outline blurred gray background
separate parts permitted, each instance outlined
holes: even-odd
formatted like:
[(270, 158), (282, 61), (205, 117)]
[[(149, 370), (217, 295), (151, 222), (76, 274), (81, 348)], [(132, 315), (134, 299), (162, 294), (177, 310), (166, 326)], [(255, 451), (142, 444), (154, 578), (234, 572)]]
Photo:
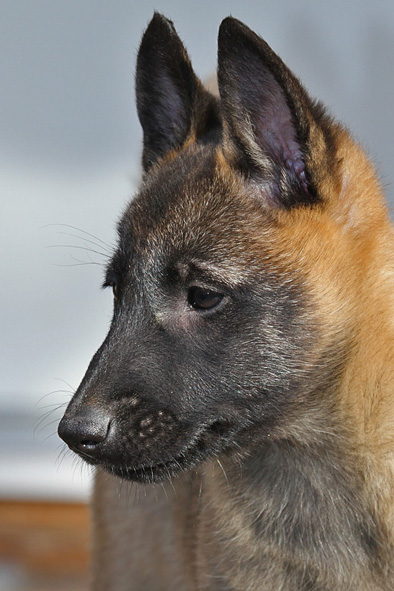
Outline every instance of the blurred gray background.
[[(109, 326), (113, 295), (99, 289), (106, 257), (114, 242), (116, 220), (138, 184), (141, 135), (134, 104), (134, 65), (141, 35), (155, 8), (171, 18), (187, 47), (197, 73), (204, 80), (215, 70), (217, 29), (223, 17), (232, 14), (260, 33), (303, 81), (312, 95), (323, 100), (333, 113), (350, 127), (376, 163), (391, 204), (394, 196), (392, 184), (394, 76), (394, 3), (389, 0), (318, 1), (314, 0), (205, 1), (163, 0), (140, 2), (132, 0), (0, 0), (0, 166), (2, 282), (0, 373), (0, 495), (86, 495), (89, 478), (70, 477), (71, 459), (55, 460), (61, 447), (56, 437), (57, 404), (67, 401)], [(32, 434), (40, 416), (44, 422)]]

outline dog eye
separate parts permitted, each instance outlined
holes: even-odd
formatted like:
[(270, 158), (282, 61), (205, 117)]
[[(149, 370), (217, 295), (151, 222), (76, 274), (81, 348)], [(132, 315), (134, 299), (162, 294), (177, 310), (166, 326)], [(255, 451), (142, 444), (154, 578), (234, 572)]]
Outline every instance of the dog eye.
[(217, 292), (207, 289), (195, 286), (190, 288), (188, 292), (188, 303), (190, 307), (196, 310), (202, 310), (200, 311), (210, 310), (216, 307), (223, 299), (223, 295)]

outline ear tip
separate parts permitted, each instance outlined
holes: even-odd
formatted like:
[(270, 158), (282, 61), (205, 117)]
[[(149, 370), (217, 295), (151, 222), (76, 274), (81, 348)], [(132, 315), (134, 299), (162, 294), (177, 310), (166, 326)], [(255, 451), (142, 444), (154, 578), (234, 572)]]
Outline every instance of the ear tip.
[(163, 14), (156, 10), (155, 9), (153, 16), (151, 20), (151, 22), (155, 22), (164, 24), (169, 25), (169, 24), (172, 25), (173, 24), (171, 20), (169, 19)]
[(233, 28), (233, 24), (234, 18), (230, 16), (229, 16), (222, 20), (222, 21), (219, 27), (219, 31), (218, 35), (219, 41), (223, 38), (227, 36), (232, 29)]
[(166, 17), (161, 13), (155, 10), (153, 16), (149, 23), (145, 32), (145, 34), (157, 34), (157, 32), (169, 32), (172, 34), (175, 30), (174, 26), (172, 21)]
[(219, 29), (219, 39), (227, 36), (236, 34), (238, 32), (242, 31), (246, 32), (249, 29), (241, 21), (231, 16), (227, 16), (221, 23)]

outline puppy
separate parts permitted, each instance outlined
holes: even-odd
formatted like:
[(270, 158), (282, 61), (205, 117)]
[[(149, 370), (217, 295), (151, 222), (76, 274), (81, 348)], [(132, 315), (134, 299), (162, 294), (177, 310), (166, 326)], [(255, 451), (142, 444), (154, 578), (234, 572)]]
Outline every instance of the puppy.
[(394, 587), (394, 349), (394, 237), (381, 189), (369, 160), (347, 131), (310, 98), (298, 80), (260, 37), (234, 18), (225, 18), (219, 30), (218, 81), (220, 98), (213, 97), (200, 83), (171, 21), (156, 13), (143, 36), (138, 56), (136, 80), (138, 114), (143, 130), (143, 183), (118, 224), (118, 245), (107, 269), (105, 284), (114, 290), (113, 323), (60, 423), (59, 433), (73, 451), (97, 468), (93, 508), (94, 521), (93, 586), (94, 591), (391, 591)]

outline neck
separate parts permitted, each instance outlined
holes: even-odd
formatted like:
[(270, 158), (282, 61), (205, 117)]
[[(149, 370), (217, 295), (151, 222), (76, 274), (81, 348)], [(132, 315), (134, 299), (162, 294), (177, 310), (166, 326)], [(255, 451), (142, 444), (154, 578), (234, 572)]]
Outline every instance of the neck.
[[(238, 564), (235, 556), (244, 555), (251, 557), (246, 566), (233, 574), (238, 578), (236, 588), (253, 588), (252, 573), (267, 591), (279, 589), (329, 589), (359, 591), (390, 589), (394, 575), (388, 556), (382, 554), (382, 548), (394, 548), (382, 516), (365, 486), (365, 466), (361, 469), (351, 451), (343, 447), (343, 438), (325, 432), (321, 444), (297, 445), (288, 441), (277, 441), (255, 450), (239, 462), (221, 457), (219, 462), (212, 461), (204, 477), (205, 492), (208, 503), (202, 503), (206, 529), (212, 521), (212, 512), (220, 517), (212, 535), (226, 554), (234, 553), (234, 564)], [(286, 586), (287, 575), (291, 581), (299, 580), (299, 587)]]

